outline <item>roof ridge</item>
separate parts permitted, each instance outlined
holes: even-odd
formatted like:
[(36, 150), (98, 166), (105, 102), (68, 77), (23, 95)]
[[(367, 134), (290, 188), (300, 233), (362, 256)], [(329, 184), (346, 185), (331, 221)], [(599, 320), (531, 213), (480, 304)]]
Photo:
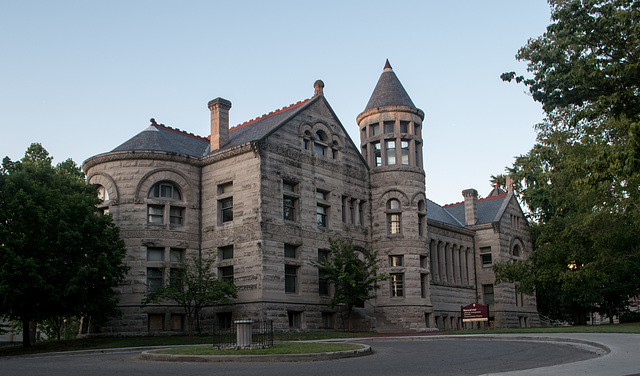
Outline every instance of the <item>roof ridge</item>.
[[(476, 202), (492, 200), (492, 199), (503, 198), (507, 196), (508, 194), (508, 192), (498, 195), (484, 198), (477, 199), (477, 201)], [(444, 205), (441, 207), (445, 208), (459, 205), (464, 204), (464, 200), (460, 202), (452, 203)]]
[(249, 120), (230, 128), (230, 131), (247, 125), (253, 123), (283, 112), (294, 108), (302, 105), (310, 101), (313, 98), (307, 98), (309, 99), (302, 100), (284, 107), (271, 112), (267, 114), (264, 114), (256, 118)]
[(206, 141), (208, 141), (208, 138), (207, 138), (188, 132), (162, 124), (156, 123), (154, 119), (152, 119), (152, 126), (158, 127), (170, 131), (190, 137), (201, 140)]

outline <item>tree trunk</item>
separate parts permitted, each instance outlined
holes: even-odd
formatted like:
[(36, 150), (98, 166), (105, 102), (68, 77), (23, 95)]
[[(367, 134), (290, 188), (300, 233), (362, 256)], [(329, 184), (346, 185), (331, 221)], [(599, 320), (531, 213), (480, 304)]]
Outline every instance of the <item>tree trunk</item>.
[(22, 323), (23, 343), (23, 347), (30, 347), (31, 343), (30, 338), (30, 320), (27, 318), (23, 318)]

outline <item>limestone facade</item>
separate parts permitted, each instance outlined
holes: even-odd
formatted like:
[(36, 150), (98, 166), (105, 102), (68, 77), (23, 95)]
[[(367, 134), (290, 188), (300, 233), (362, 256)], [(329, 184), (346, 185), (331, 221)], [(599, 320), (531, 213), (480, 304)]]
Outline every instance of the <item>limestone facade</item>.
[(236, 319), (273, 320), (276, 330), (313, 330), (336, 329), (343, 325), (337, 310), (328, 308), (331, 292), (311, 263), (327, 253), (330, 237), (351, 238), (357, 250), (379, 250), (383, 272), (392, 275), (374, 298), (358, 308), (354, 324), (362, 329), (382, 331), (417, 331), (461, 328), (460, 307), (474, 302), (489, 303), (493, 324), (498, 327), (536, 326), (538, 319), (534, 297), (520, 294), (513, 284), (494, 285), (491, 262), (527, 257), (531, 250), (525, 219), (512, 192), (495, 191), (486, 199), (478, 199), (475, 190), (465, 190), (465, 202), (443, 207), (427, 199), (423, 157), (423, 112), (415, 107), (388, 63), (366, 108), (357, 120), (361, 135), (360, 148), (355, 145), (323, 95), (323, 82), (316, 81), (314, 97), (229, 129), (228, 119), (231, 103), (221, 98), (208, 102), (211, 113), (211, 137), (204, 138), (156, 123), (110, 152), (94, 156), (83, 163), (88, 183), (95, 184), (105, 200), (98, 210), (112, 215), (129, 250), (125, 261), (130, 269), (125, 282), (119, 287), (122, 316), (101, 327), (102, 333), (129, 335), (153, 332), (181, 332), (186, 329), (183, 310), (170, 302), (142, 307), (140, 302), (154, 285), (171, 283), (172, 267), (187, 256), (216, 257), (219, 277), (233, 280), (240, 294), (234, 305), (207, 308), (202, 316), (203, 330), (209, 331), (212, 325), (226, 325)]

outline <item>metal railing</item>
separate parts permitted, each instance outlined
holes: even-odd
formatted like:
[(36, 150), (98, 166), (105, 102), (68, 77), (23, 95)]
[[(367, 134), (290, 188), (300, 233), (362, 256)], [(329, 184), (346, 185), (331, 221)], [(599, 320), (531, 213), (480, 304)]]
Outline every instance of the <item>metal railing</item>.
[[(253, 322), (246, 320), (235, 321), (230, 327), (221, 327), (214, 324), (213, 335), (213, 344), (214, 348), (233, 349), (258, 348), (269, 348), (273, 346), (273, 321), (259, 321)], [(248, 344), (247, 343), (241, 328), (239, 334), (239, 326), (248, 323), (251, 327), (251, 338)]]

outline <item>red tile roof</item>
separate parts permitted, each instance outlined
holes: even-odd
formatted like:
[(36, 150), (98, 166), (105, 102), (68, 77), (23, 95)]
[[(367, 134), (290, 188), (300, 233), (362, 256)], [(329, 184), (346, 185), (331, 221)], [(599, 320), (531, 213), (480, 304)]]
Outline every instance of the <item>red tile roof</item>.
[[(478, 199), (477, 202), (484, 201), (492, 200), (495, 199), (502, 198), (506, 197), (508, 193), (505, 193), (500, 195)], [(464, 204), (464, 201), (460, 202), (443, 205), (442, 207), (445, 208), (459, 205)]]
[(263, 115), (254, 119), (245, 122), (230, 128), (230, 131), (247, 125), (264, 119), (266, 118), (280, 113), (300, 106), (310, 101), (312, 99), (310, 98), (309, 98), (290, 105)]

